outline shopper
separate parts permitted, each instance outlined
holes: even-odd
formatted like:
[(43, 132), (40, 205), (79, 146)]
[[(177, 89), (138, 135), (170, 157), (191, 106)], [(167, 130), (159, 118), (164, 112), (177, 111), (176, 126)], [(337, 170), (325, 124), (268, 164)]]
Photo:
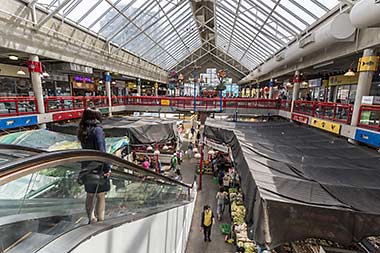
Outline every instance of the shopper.
[(142, 165), (146, 170), (149, 170), (150, 166), (150, 163), (148, 159), (144, 159), (144, 163), (143, 161)]
[(187, 152), (188, 159), (191, 159), (192, 157), (193, 150), (193, 146), (192, 142), (189, 142)]
[(201, 229), (203, 229), (204, 235), (204, 239), (205, 243), (207, 241), (211, 242), (211, 237), (210, 239), (211, 234), (211, 230), (212, 226), (215, 222), (214, 220), (214, 216), (210, 206), (206, 205), (204, 207), (204, 211), (202, 212), (201, 221)]
[[(111, 171), (109, 165), (105, 163), (93, 169), (89, 169), (91, 162), (82, 163), (83, 172), (79, 179), (84, 183), (86, 194), (87, 192), (86, 201), (86, 210), (89, 221), (89, 223), (93, 223), (104, 220), (105, 210), (105, 195), (110, 189), (110, 181), (109, 179)], [(102, 116), (100, 111), (87, 108), (84, 110), (82, 118), (79, 125), (77, 136), (83, 149), (91, 149), (98, 150), (102, 152), (106, 152), (105, 138), (103, 130), (101, 126)], [(101, 180), (96, 184), (85, 179), (91, 174), (96, 174)]]
[(195, 132), (195, 129), (193, 125), (191, 128), (191, 140), (194, 136)]
[(199, 130), (196, 135), (196, 144), (199, 145), (201, 135)]
[(175, 173), (177, 165), (178, 162), (177, 155), (178, 154), (174, 153), (171, 158), (171, 171), (172, 169)]
[(231, 178), (229, 174), (227, 173), (223, 178), (223, 183), (224, 189), (227, 193), (228, 191), (230, 186)]
[(221, 187), (219, 191), (216, 195), (217, 203), (217, 217), (219, 221), (220, 221), (223, 215), (225, 206), (225, 201), (227, 197), (223, 187)]

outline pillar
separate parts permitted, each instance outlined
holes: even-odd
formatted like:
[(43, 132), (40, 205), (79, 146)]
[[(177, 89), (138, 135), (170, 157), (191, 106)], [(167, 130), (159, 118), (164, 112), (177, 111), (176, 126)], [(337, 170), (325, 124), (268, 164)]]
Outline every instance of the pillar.
[(294, 106), (294, 102), (299, 99), (300, 83), (301, 83), (300, 72), (297, 70), (295, 73), (293, 80), (293, 92), (292, 97), (291, 112), (293, 112)]
[(273, 79), (271, 79), (269, 85), (269, 99), (272, 99), (273, 97), (273, 87), (274, 83)]
[(256, 97), (257, 99), (260, 98), (260, 87), (258, 83), (256, 86)]
[(105, 85), (106, 93), (108, 101), (109, 109), (108, 116), (111, 117), (112, 115), (112, 101), (111, 84), (111, 77), (109, 72), (105, 72)]
[(137, 80), (137, 96), (141, 96), (141, 80), (139, 77)]
[[(358, 120), (361, 120), (357, 117), (359, 117), (359, 113), (363, 96), (368, 96), (370, 92), (372, 82), (373, 74), (374, 70), (366, 71), (360, 71), (358, 68), (359, 74), (357, 89), (352, 116), (351, 123), (352, 126), (357, 126)], [(373, 49), (365, 49), (363, 53), (363, 57), (374, 56), (375, 56), (375, 53)]]
[[(29, 64), (28, 62), (30, 72), (33, 89), (37, 104), (39, 114), (44, 114), (45, 112), (44, 102), (42, 84), (41, 78), (41, 74), (42, 68), (39, 70), (35, 67), (40, 64), (39, 61), (39, 57), (36, 55), (31, 55), (29, 58)], [(46, 128), (46, 124), (42, 124), (38, 126), (41, 128), (44, 129)], [(32, 69), (31, 66), (35, 66)]]

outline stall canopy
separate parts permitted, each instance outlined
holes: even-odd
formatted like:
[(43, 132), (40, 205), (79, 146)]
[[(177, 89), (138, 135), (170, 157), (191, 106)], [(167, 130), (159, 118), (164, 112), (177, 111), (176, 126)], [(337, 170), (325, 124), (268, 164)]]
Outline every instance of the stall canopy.
[[(151, 118), (122, 117), (112, 117), (104, 120), (102, 124), (106, 137), (121, 137), (125, 136), (129, 138), (131, 145), (145, 144), (162, 143), (175, 142), (178, 138), (176, 123), (176, 121)], [(78, 124), (68, 124), (64, 125), (52, 125), (51, 130), (68, 134), (76, 134)]]
[[(49, 151), (63, 150), (72, 149), (81, 149), (81, 146), (75, 135), (60, 133), (55, 132), (42, 129), (37, 130), (31, 130), (23, 131), (12, 133), (6, 135), (0, 136), (0, 144), (10, 144), (34, 148)], [(107, 152), (113, 154), (118, 150), (127, 146), (128, 146), (129, 142), (127, 137), (110, 137), (106, 139), (106, 146)]]
[(334, 136), (316, 129), (287, 122), (243, 123), (230, 123), (207, 119), (205, 130), (207, 137), (225, 143), (231, 147), (236, 167), (241, 177), (241, 187), (245, 196), (244, 204), (247, 210), (245, 220), (248, 225), (249, 237), (261, 244), (273, 248), (285, 242), (314, 238), (326, 239), (348, 245), (357, 242), (370, 235), (380, 235), (380, 154), (368, 148), (350, 145), (345, 139)]

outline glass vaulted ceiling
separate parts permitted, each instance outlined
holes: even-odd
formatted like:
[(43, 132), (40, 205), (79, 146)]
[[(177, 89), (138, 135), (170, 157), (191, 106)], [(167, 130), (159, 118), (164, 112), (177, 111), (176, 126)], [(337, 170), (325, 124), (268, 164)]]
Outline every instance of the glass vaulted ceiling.
[[(92, 31), (123, 48), (167, 70), (171, 69), (201, 46), (201, 41), (195, 20), (192, 14), (191, 1), (187, 0), (37, 0), (38, 4), (50, 12), (56, 11), (58, 15)], [(216, 46), (249, 69), (253, 69), (284, 47), (300, 33), (338, 4), (338, 0), (215, 0), (216, 36)]]
[(338, 5), (339, 0), (222, 0), (216, 2), (216, 16), (217, 38), (216, 45), (223, 51), (249, 69), (254, 69), (285, 46), (299, 34), (333, 8)]
[(192, 13), (190, 1), (178, 0), (37, 0), (37, 3), (51, 12), (59, 8), (58, 14), (66, 19), (72, 21), (85, 28), (89, 29), (108, 40), (129, 51), (165, 69), (170, 69), (201, 46), (201, 42)]

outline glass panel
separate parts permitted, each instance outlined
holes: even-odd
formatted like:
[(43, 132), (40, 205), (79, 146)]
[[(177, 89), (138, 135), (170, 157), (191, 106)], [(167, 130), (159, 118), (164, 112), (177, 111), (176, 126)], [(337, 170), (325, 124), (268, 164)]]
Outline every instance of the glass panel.
[[(112, 166), (112, 175), (108, 178), (104, 177), (102, 172), (107, 171), (111, 166), (106, 163), (95, 161), (84, 161), (48, 167), (37, 171), (0, 185), (0, 231), (7, 231), (8, 235), (0, 238), (1, 251), (11, 246), (23, 252), (23, 247), (34, 247), (39, 248), (41, 244), (50, 241), (64, 233), (86, 224), (128, 215), (128, 217), (138, 214), (143, 214), (158, 208), (166, 208), (174, 204), (181, 204), (187, 202), (190, 198), (188, 189), (179, 185), (168, 183), (150, 176), (144, 176), (144, 171), (134, 171), (118, 166)], [(42, 242), (37, 239), (41, 237), (47, 239)], [(29, 252), (35, 252), (29, 248)]]

